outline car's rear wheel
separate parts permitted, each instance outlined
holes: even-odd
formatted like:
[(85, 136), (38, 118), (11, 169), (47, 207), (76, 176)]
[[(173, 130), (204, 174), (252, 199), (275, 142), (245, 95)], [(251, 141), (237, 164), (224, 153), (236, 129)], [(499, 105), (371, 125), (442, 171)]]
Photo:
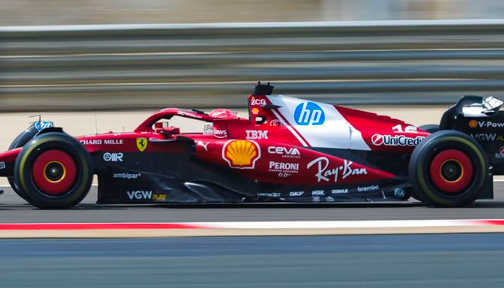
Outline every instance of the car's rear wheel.
[(410, 181), (415, 191), (415, 196), (424, 202), (430, 205), (442, 207), (457, 207), (469, 205), (479, 198), (486, 180), (488, 172), (488, 162), (484, 153), (479, 144), (470, 137), (460, 132), (452, 130), (444, 130), (432, 134), (421, 142), (415, 149), (412, 154), (409, 164), (409, 175)]
[(38, 136), (24, 146), (17, 158), (15, 165), (15, 183), (19, 190), (26, 195), (26, 200), (31, 204), (39, 208), (48, 209), (60, 209), (72, 207), (77, 204), (87, 195), (92, 181), (93, 173), (91, 166), (91, 159), (89, 153), (78, 141), (64, 133), (57, 133), (51, 132)]

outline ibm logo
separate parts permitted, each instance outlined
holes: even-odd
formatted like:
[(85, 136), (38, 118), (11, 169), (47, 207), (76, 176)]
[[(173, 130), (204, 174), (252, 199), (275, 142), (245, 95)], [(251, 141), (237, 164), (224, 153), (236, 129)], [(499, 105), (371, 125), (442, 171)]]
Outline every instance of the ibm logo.
[(325, 121), (325, 115), (321, 107), (315, 103), (311, 102), (304, 102), (306, 103), (299, 104), (296, 108), (294, 114), (294, 119), (298, 125), (322, 125)]

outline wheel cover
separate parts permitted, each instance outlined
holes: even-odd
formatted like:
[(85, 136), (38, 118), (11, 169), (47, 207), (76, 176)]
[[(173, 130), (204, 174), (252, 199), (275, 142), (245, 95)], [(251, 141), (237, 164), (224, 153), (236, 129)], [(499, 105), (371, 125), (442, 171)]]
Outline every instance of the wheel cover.
[(48, 150), (39, 155), (35, 160), (33, 164), (32, 175), (35, 186), (42, 192), (49, 195), (58, 195), (67, 192), (75, 183), (77, 176), (77, 170), (75, 160), (68, 154), (60, 150)]
[(445, 150), (436, 155), (433, 159), (430, 166), (430, 175), (433, 183), (436, 187), (444, 192), (453, 193), (461, 193), (472, 182), (474, 171), (473, 165), (469, 157), (464, 153), (458, 150), (451, 149), (449, 150)]

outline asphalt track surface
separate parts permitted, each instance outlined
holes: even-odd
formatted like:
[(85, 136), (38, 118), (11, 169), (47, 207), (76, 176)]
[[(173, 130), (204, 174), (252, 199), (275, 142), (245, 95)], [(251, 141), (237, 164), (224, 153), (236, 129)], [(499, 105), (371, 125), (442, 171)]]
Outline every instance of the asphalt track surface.
[(407, 220), (446, 219), (497, 219), (504, 218), (504, 182), (494, 182), (495, 200), (481, 200), (471, 206), (463, 208), (439, 208), (427, 207), (415, 201), (392, 203), (337, 204), (272, 204), (204, 205), (167, 205), (163, 206), (145, 205), (100, 205), (94, 204), (97, 198), (97, 189), (95, 185), (81, 204), (69, 210), (40, 210), (28, 204), (14, 193), (10, 188), (5, 188), (5, 193), (0, 196), (0, 223), (17, 223), (22, 222), (37, 223), (41, 222), (56, 223), (75, 222), (79, 223), (86, 222), (90, 223), (111, 222), (186, 222), (237, 221), (303, 221), (358, 220)]
[(109, 287), (131, 288), (142, 287), (366, 287), (459, 287), (503, 287), (504, 281), (502, 266), (504, 255), (504, 234), (456, 234), (448, 235), (343, 236), (289, 237), (220, 237), (153, 239), (93, 240), (0, 240), (0, 287)]

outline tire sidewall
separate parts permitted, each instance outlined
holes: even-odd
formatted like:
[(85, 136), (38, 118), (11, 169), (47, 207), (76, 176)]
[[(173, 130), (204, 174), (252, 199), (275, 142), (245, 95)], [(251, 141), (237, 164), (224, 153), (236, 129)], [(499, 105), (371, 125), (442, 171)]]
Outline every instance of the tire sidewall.
[[(437, 206), (452, 207), (465, 206), (475, 201), (480, 195), (487, 178), (488, 170), (488, 161), (485, 154), (479, 144), (467, 135), (458, 131), (450, 130), (445, 130), (433, 133), (429, 136), (416, 147), (411, 157), (409, 165), (410, 180), (418, 196), (426, 203)], [(453, 149), (461, 151), (469, 157), (473, 166), (474, 172), (471, 182), (460, 194), (451, 195), (437, 188), (432, 182), (430, 174), (430, 164), (434, 157), (440, 152), (449, 149)]]
[[(39, 136), (28, 142), (23, 148), (16, 159), (15, 168), (15, 182), (19, 190), (23, 192), (27, 197), (27, 199), (31, 204), (40, 208), (67, 208), (78, 204), (86, 195), (89, 190), (92, 180), (93, 174), (90, 165), (92, 163), (88, 151), (76, 140), (67, 134), (50, 132)], [(72, 187), (66, 193), (59, 195), (50, 195), (43, 192), (34, 184), (32, 172), (33, 165), (38, 156), (45, 151), (54, 149), (61, 150), (69, 154), (73, 159), (77, 168), (77, 173), (75, 181)]]

